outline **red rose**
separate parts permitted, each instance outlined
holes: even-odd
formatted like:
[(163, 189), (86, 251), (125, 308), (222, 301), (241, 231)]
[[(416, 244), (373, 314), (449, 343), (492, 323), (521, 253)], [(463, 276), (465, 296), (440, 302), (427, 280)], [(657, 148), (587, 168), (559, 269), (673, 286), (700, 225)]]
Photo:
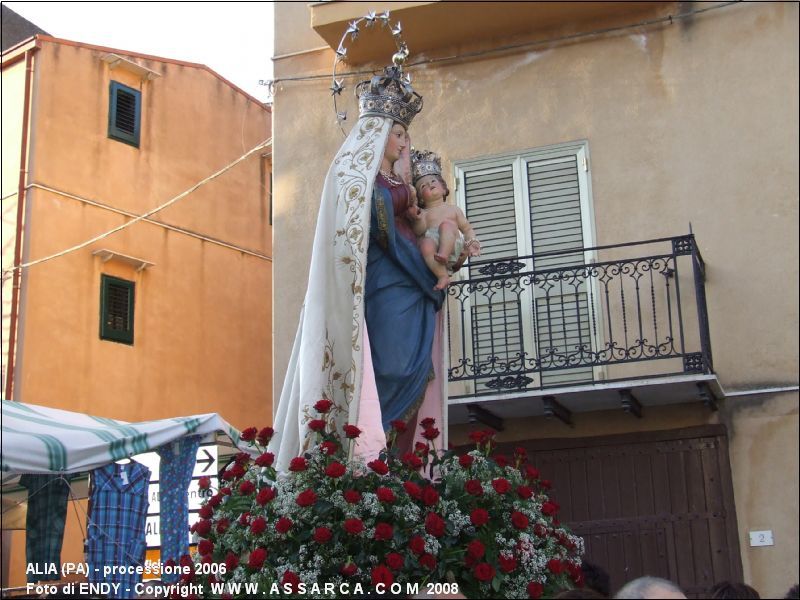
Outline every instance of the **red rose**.
[(423, 431), (422, 436), (424, 438), (431, 441), (439, 437), (440, 433), (439, 428), (431, 428)]
[(469, 432), (469, 439), (475, 443), (480, 444), (484, 442), (486, 438), (486, 433), (481, 430), (476, 431)]
[(220, 488), (219, 493), (219, 494), (224, 495), (228, 495), (229, 497), (232, 493), (232, 491), (230, 487), (225, 486), (225, 487)]
[(278, 533), (285, 534), (291, 529), (293, 523), (288, 517), (282, 517), (277, 520), (275, 524), (275, 528)]
[(523, 499), (527, 500), (531, 498), (533, 493), (531, 488), (527, 486), (518, 486), (516, 491), (519, 497)]
[(204, 489), (202, 490), (208, 489), (210, 488), (211, 482), (210, 478), (207, 476), (202, 476), (198, 481), (198, 485), (199, 489)]
[(240, 439), (244, 441), (251, 441), (255, 439), (258, 433), (258, 429), (255, 427), (249, 427), (241, 432)]
[(301, 581), (298, 575), (291, 571), (287, 569), (284, 573), (281, 579), (281, 589), (284, 586), (288, 586), (292, 593), (297, 592), (299, 585)]
[(427, 553), (420, 556), (418, 560), (419, 560), (420, 565), (429, 570), (435, 570), (437, 563), (436, 558), (432, 555)]
[(425, 520), (425, 526), (426, 532), (435, 537), (440, 537), (444, 534), (445, 526), (445, 521), (437, 513), (429, 512)]
[(255, 464), (260, 467), (268, 467), (272, 465), (274, 461), (274, 454), (269, 452), (265, 452), (255, 459)]
[(259, 490), (256, 496), (256, 501), (259, 505), (264, 506), (268, 502), (275, 498), (276, 494), (273, 488), (267, 487)]
[(329, 477), (334, 478), (338, 478), (344, 475), (346, 471), (346, 467), (341, 463), (334, 461), (327, 466), (325, 470), (325, 474)]
[(314, 531), (313, 538), (316, 542), (321, 543), (326, 543), (332, 539), (332, 532), (329, 528), (325, 527), (317, 527)]
[(414, 451), (421, 456), (427, 456), (429, 449), (427, 445), (427, 444), (420, 442), (416, 442), (415, 444)]
[(325, 420), (319, 419), (314, 419), (308, 422), (308, 428), (313, 431), (318, 432), (324, 431), (326, 424)]
[(526, 529), (529, 525), (529, 521), (528, 517), (524, 514), (518, 511), (514, 511), (511, 516), (511, 521), (515, 528), (522, 530)]
[(479, 527), (489, 522), (489, 512), (481, 508), (477, 508), (472, 510), (470, 515), (470, 519), (473, 525)]
[(223, 518), (218, 521), (216, 525), (216, 530), (218, 534), (222, 534), (230, 527), (230, 522), (228, 518)]
[(273, 436), (274, 435), (274, 431), (272, 427), (263, 427), (259, 432), (257, 438), (258, 443), (263, 446), (267, 445)]
[(249, 495), (255, 491), (255, 486), (253, 482), (248, 480), (244, 480), (239, 486), (239, 493), (244, 496), (245, 495)]
[(407, 426), (405, 422), (401, 420), (395, 420), (390, 423), (393, 430), (399, 433), (405, 433), (407, 430)]
[(495, 570), (489, 563), (483, 562), (476, 565), (473, 571), (474, 577), (480, 581), (486, 582), (490, 581), (494, 578), (495, 574)]
[(322, 443), (321, 442), (320, 447), (323, 453), (330, 456), (334, 454), (337, 450), (338, 446), (335, 442), (326, 441)]
[(499, 494), (505, 494), (512, 488), (508, 480), (504, 478), (497, 478), (492, 481), (492, 485), (495, 491)]
[(311, 506), (315, 504), (318, 498), (316, 493), (313, 490), (309, 489), (298, 494), (296, 498), (296, 502), (298, 506), (302, 507), (306, 507)]
[(386, 463), (380, 460), (374, 460), (370, 462), (366, 465), (376, 473), (380, 475), (386, 475), (389, 471), (388, 467)]
[(518, 566), (517, 559), (512, 556), (511, 557), (507, 557), (503, 555), (500, 555), (498, 561), (500, 569), (503, 573), (510, 573), (514, 571)]
[(552, 485), (549, 479), (542, 479), (540, 482), (540, 486), (544, 489), (551, 489)]
[(544, 502), (541, 509), (543, 514), (553, 517), (557, 514), (559, 507), (555, 502), (549, 500)]
[(391, 489), (384, 487), (378, 487), (375, 492), (377, 497), (379, 501), (386, 503), (391, 503), (395, 502), (396, 498), (393, 491)]
[(408, 481), (403, 483), (403, 487), (410, 497), (417, 499), (421, 499), (422, 495), (422, 490), (419, 485), (413, 482)]
[(532, 480), (539, 479), (540, 473), (538, 469), (530, 465), (525, 465), (525, 475), (527, 479)]
[(428, 429), (434, 426), (435, 424), (435, 419), (431, 417), (429, 417), (424, 419), (420, 422), (420, 426), (424, 429)]
[(423, 491), (422, 498), (423, 501), (426, 506), (432, 506), (438, 503), (440, 497), (438, 492), (434, 488), (430, 486), (426, 486)]
[(537, 523), (534, 527), (534, 534), (539, 537), (546, 537), (547, 535), (547, 529), (544, 525)]
[(391, 572), (385, 565), (380, 564), (371, 569), (371, 582), (373, 587), (381, 584), (388, 588), (395, 581)]
[(564, 571), (564, 566), (561, 560), (554, 558), (547, 561), (547, 569), (555, 575), (558, 575)]
[(350, 577), (356, 574), (357, 570), (357, 566), (354, 563), (350, 562), (340, 568), (340, 573), (346, 577)]
[(209, 499), (207, 504), (213, 508), (215, 508), (220, 505), (222, 500), (222, 496), (219, 493), (214, 495), (210, 498)]
[(254, 519), (253, 520), (250, 525), (250, 531), (255, 535), (259, 534), (266, 530), (267, 521), (263, 517), (259, 516)]
[(483, 489), (480, 481), (476, 479), (472, 479), (465, 482), (464, 488), (467, 493), (474, 496), (479, 496), (483, 495)]
[(397, 553), (390, 553), (385, 556), (387, 566), (391, 569), (395, 571), (400, 570), (404, 564), (404, 560), (403, 556)]
[(354, 439), (358, 437), (362, 432), (357, 426), (349, 424), (345, 424), (343, 428), (346, 437), (350, 439)]
[(241, 514), (240, 515), (238, 519), (238, 523), (243, 526), (247, 526), (249, 525), (250, 513), (246, 512)]
[(508, 457), (504, 454), (495, 454), (494, 458), (494, 462), (497, 463), (498, 468), (499, 467), (507, 467), (508, 465)]
[(364, 526), (362, 521), (357, 518), (352, 518), (344, 520), (344, 528), (346, 532), (352, 535), (356, 535), (360, 533), (364, 530)]
[(393, 526), (387, 523), (380, 522), (376, 524), (374, 536), (374, 539), (380, 541), (390, 541), (392, 538), (394, 533)]
[(260, 570), (263, 564), (267, 557), (267, 551), (262, 548), (255, 548), (250, 554), (248, 561), (248, 567), (254, 570)]
[(235, 554), (229, 551), (226, 556), (224, 561), (228, 572), (232, 571), (234, 569), (238, 566), (239, 562), (239, 557)]
[(209, 520), (203, 519), (196, 522), (194, 526), (194, 529), (197, 534), (204, 537), (208, 535), (211, 530), (211, 521)]
[(290, 460), (289, 470), (295, 472), (301, 472), (307, 470), (307, 460), (303, 457), (296, 457)]
[(317, 401), (314, 405), (315, 410), (322, 414), (326, 413), (330, 410), (333, 405), (333, 402), (327, 399), (322, 399)]
[(418, 535), (414, 535), (409, 541), (409, 548), (414, 554), (420, 555), (425, 552), (425, 539)]
[(358, 503), (361, 499), (361, 493), (356, 490), (349, 489), (345, 491), (343, 495), (345, 500), (349, 503), (352, 504)]
[(404, 465), (412, 469), (420, 469), (423, 465), (423, 463), (419, 456), (412, 453), (407, 453), (402, 456), (401, 460)]
[(201, 556), (205, 556), (211, 554), (215, 545), (210, 540), (206, 539), (201, 539), (198, 543), (197, 548), (198, 552)]
[(541, 598), (544, 591), (544, 586), (540, 583), (535, 581), (531, 581), (527, 587), (528, 597), (535, 600)]
[(234, 460), (236, 464), (244, 466), (248, 463), (250, 459), (250, 455), (245, 452), (238, 452), (235, 457)]
[(467, 555), (475, 559), (479, 559), (483, 557), (485, 553), (485, 547), (483, 543), (476, 539), (470, 542), (467, 546)]
[(468, 468), (472, 465), (474, 461), (474, 457), (468, 454), (459, 456), (459, 462), (460, 466), (464, 468)]
[(206, 504), (201, 507), (198, 514), (201, 518), (206, 519), (210, 519), (213, 515), (213, 508), (210, 504)]

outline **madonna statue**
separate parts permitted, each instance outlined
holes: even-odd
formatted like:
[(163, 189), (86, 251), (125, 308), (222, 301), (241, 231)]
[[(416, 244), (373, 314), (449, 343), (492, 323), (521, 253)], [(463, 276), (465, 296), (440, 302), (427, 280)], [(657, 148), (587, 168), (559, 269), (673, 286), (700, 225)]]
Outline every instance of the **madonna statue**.
[(308, 286), (276, 416), (276, 434), (270, 446), (278, 471), (286, 472), (290, 460), (308, 450), (311, 444), (307, 422), (318, 416), (312, 406), (323, 397), (335, 403), (329, 417), (341, 435), (345, 424), (356, 425), (363, 432), (351, 447), (351, 456), (371, 461), (386, 444), (385, 433), (397, 419), (406, 423), (409, 432), (397, 442), (411, 447), (419, 420), (432, 416), (446, 433), (443, 311), (444, 291), (435, 291), (436, 279), (423, 260), (406, 214), (411, 202), (408, 127), (422, 107), (422, 99), (402, 77), (402, 66), (396, 65), (357, 86), (360, 117), (335, 156), (324, 183), (314, 240)]

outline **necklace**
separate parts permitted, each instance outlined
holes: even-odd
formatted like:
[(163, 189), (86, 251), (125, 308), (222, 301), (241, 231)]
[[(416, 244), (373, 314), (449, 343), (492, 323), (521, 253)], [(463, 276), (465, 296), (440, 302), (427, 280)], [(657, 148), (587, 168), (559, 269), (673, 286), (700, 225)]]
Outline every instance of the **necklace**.
[(400, 180), (394, 178), (389, 174), (388, 174), (382, 170), (379, 170), (380, 174), (392, 185), (394, 186), (401, 185), (403, 182)]

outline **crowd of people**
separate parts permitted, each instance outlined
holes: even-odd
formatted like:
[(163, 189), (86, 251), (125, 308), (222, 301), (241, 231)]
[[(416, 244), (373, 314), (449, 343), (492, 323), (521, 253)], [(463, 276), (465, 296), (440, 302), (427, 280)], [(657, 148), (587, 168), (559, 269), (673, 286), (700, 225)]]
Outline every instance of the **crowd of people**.
[[(676, 599), (687, 598), (685, 592), (675, 583), (666, 579), (650, 576), (639, 577), (625, 584), (612, 595), (609, 575), (603, 568), (589, 561), (584, 561), (582, 567), (585, 582), (583, 587), (563, 591), (554, 597), (560, 599), (600, 599), (604, 598), (627, 599)], [(761, 598), (759, 592), (751, 586), (742, 582), (730, 581), (722, 581), (709, 588), (702, 597), (723, 600), (748, 600)], [(800, 586), (794, 584), (782, 598), (788, 599), (800, 599)]]

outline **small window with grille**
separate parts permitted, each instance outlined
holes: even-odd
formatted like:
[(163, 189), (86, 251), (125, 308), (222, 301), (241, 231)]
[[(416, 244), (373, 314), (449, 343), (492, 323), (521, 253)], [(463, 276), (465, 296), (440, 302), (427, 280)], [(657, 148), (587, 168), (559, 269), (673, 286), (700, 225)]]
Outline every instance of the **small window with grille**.
[(108, 137), (139, 148), (141, 117), (141, 92), (115, 81), (110, 81)]
[(101, 275), (100, 322), (100, 338), (106, 340), (133, 345), (134, 339), (134, 308), (135, 286), (134, 282), (129, 281), (106, 275)]

